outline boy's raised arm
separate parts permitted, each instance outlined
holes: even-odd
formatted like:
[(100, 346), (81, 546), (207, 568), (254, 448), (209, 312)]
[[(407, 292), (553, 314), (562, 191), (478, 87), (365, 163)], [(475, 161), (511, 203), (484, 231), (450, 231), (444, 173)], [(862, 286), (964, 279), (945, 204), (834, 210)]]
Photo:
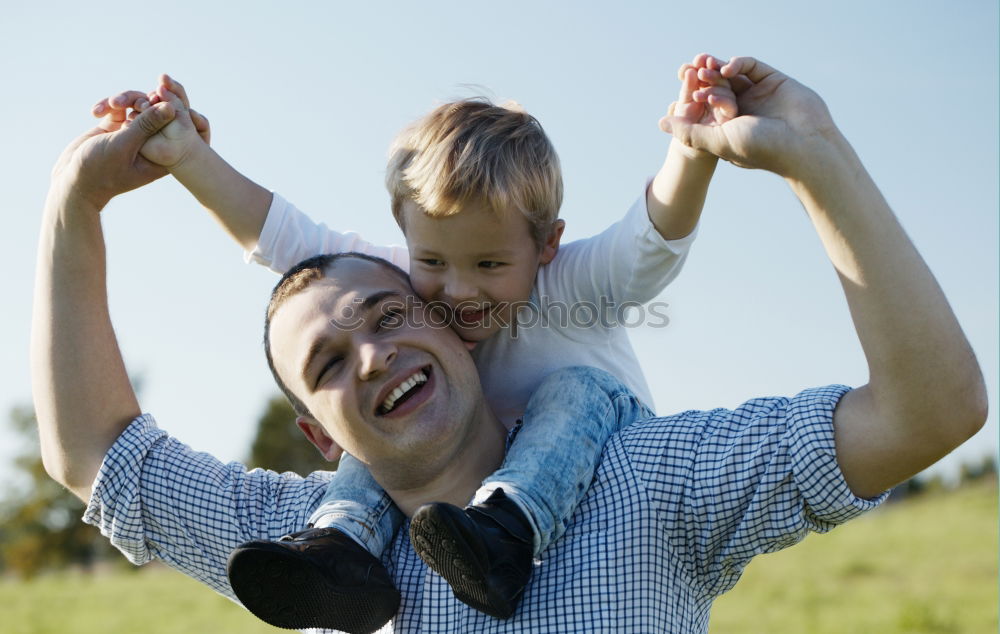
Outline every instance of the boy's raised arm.
[(739, 116), (719, 126), (705, 126), (674, 119), (665, 122), (675, 138), (695, 148), (709, 151), (742, 167), (766, 169), (783, 177), (802, 202), (840, 279), (869, 368), (869, 383), (842, 398), (833, 416), (837, 460), (851, 490), (860, 497), (871, 497), (928, 467), (977, 432), (987, 417), (985, 389), (979, 365), (939, 285), (846, 139), (836, 127), (823, 101), (810, 89), (753, 58), (735, 58), (721, 69), (738, 96)]
[[(715, 155), (685, 145), (674, 139), (671, 143), (664, 163), (647, 190), (647, 209), (651, 222), (664, 239), (675, 240), (689, 235), (698, 223), (717, 161)], [(692, 63), (681, 66), (678, 74), (681, 84), (679, 99), (670, 106), (667, 116), (705, 125), (717, 125), (735, 116), (736, 102), (728, 81), (717, 72), (723, 63), (708, 54), (699, 54)]]

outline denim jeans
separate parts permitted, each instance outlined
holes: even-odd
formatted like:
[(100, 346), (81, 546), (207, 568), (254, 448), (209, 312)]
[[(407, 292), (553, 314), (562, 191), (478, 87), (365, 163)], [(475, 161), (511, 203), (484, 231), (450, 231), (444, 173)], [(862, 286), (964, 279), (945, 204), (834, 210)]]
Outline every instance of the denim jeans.
[[(534, 551), (536, 556), (562, 535), (571, 515), (589, 487), (605, 444), (614, 432), (633, 421), (653, 416), (650, 410), (626, 387), (607, 372), (589, 367), (568, 367), (554, 372), (545, 379), (529, 400), (521, 426), (513, 438), (500, 469), (487, 477), (473, 499), (473, 503), (480, 503), (499, 487), (525, 512), (535, 532)], [(315, 526), (333, 526), (345, 532), (374, 554), (379, 555), (392, 539), (402, 520), (402, 515), (361, 462), (345, 454), (321, 504), (309, 521)]]
[(509, 449), (500, 469), (487, 477), (474, 499), (474, 504), (483, 501), (499, 487), (525, 511), (535, 530), (534, 553), (538, 555), (563, 534), (571, 516), (589, 488), (606, 443), (616, 431), (636, 420), (652, 417), (652, 413), (628, 388), (607, 372), (592, 367), (565, 367), (549, 375), (533, 394), (527, 405), (522, 425)]

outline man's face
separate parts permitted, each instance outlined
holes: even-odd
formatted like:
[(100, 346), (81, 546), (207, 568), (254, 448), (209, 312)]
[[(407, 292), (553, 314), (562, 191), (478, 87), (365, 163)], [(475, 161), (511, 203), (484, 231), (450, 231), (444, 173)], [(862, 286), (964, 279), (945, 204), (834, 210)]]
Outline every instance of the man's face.
[(410, 274), (413, 287), (422, 299), (447, 306), (452, 326), (464, 341), (479, 343), (513, 322), (513, 308), (529, 299), (539, 266), (552, 260), (556, 250), (544, 246), (540, 249), (534, 240), (527, 220), (521, 213), (496, 214), (485, 208), (474, 205), (453, 216), (438, 218), (429, 216), (416, 204), (409, 201), (403, 204), (402, 212), (411, 263)]
[(312, 282), (306, 289), (286, 300), (271, 318), (270, 343), (275, 366), (286, 385), (301, 399), (328, 435), (348, 452), (370, 465), (373, 472), (388, 473), (399, 465), (420, 462), (423, 467), (434, 469), (454, 457), (468, 436), (478, 411), (485, 407), (476, 369), (464, 345), (451, 329), (441, 325), (421, 302), (415, 300), (412, 289), (394, 272), (374, 262), (349, 257), (335, 262), (322, 279)]

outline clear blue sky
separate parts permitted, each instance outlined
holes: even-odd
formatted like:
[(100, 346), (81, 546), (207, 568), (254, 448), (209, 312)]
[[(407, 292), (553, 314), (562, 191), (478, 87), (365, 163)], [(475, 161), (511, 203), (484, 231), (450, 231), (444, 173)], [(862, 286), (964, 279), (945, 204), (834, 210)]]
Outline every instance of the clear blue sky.
[[(623, 213), (665, 155), (668, 139), (655, 125), (677, 91), (676, 67), (699, 52), (755, 55), (820, 92), (940, 280), (979, 356), (997, 409), (998, 203), (997, 4), (994, 0), (942, 1), (709, 3), (635, 2), (613, 8), (605, 2), (405, 3), (189, 2), (100, 6), (65, 1), (9, 4), (0, 25), (4, 134), (0, 171), (7, 201), (0, 247), (5, 255), (0, 409), (30, 402), (27, 345), (37, 229), (51, 165), (67, 142), (90, 125), (89, 108), (98, 98), (126, 88), (150, 89), (161, 71), (185, 82), (195, 107), (211, 117), (216, 149), (242, 171), (335, 228), (356, 230), (373, 241), (401, 242), (382, 185), (385, 150), (396, 130), (440, 101), (481, 92), (517, 100), (542, 121), (560, 153), (565, 173), (567, 237), (573, 239), (596, 233)], [(777, 176), (722, 165), (713, 183), (698, 241), (680, 278), (660, 298), (671, 305), (669, 328), (632, 332), (660, 412), (733, 405), (753, 396), (792, 393), (817, 383), (865, 383), (865, 366), (836, 277), (799, 205)], [(276, 276), (242, 261), (240, 252), (177, 183), (165, 180), (115, 201), (105, 212), (112, 313), (129, 368), (143, 378), (142, 404), (165, 427), (192, 445), (231, 460), (245, 456), (263, 403), (275, 392), (259, 344), (264, 303)], [(996, 414), (985, 430), (944, 465), (996, 451)], [(0, 429), (0, 481), (11, 475), (12, 434)]]

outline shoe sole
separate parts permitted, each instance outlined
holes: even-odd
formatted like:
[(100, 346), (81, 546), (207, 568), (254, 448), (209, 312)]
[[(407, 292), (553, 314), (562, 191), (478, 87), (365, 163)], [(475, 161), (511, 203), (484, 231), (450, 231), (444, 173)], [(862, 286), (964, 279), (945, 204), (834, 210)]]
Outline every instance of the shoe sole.
[(258, 618), (273, 626), (287, 629), (323, 628), (340, 630), (352, 634), (371, 634), (388, 622), (398, 609), (400, 598), (398, 592), (391, 588), (363, 586), (345, 587), (334, 584), (323, 570), (304, 558), (298, 558), (279, 546), (264, 542), (239, 548), (230, 555), (228, 569), (230, 582), (234, 592), (242, 604)]
[[(432, 506), (423, 510), (410, 524), (411, 544), (425, 563), (448, 582), (456, 598), (479, 611), (501, 619), (512, 617), (516, 606), (500, 597), (489, 588), (486, 582), (486, 572), (479, 563), (486, 558), (485, 548), (480, 544), (478, 536), (471, 536), (446, 512), (441, 512), (442, 506)], [(483, 551), (477, 553), (476, 546)]]

